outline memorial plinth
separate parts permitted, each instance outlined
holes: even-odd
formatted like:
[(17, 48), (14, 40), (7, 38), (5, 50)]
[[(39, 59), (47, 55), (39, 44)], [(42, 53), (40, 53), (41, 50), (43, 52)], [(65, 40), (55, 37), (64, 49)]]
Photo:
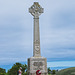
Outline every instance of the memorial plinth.
[(47, 63), (46, 58), (42, 57), (41, 58), (40, 45), (40, 37), (39, 24), (39, 16), (43, 13), (43, 9), (39, 4), (38, 2), (34, 2), (34, 4), (29, 8), (29, 12), (34, 16), (34, 34), (33, 47), (33, 57), (29, 58), (28, 59), (28, 66), (27, 75), (36, 75), (36, 71), (39, 70), (41, 71), (41, 75), (47, 75)]

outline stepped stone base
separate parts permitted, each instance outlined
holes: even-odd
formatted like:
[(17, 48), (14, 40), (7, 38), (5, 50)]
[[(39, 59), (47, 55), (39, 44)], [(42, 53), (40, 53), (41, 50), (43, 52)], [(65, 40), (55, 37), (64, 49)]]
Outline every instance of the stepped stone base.
[(28, 68), (27, 75), (36, 75), (36, 71), (39, 70), (41, 71), (41, 75), (48, 75), (47, 72), (47, 63), (46, 58), (42, 57), (30, 57), (32, 58), (28, 58)]

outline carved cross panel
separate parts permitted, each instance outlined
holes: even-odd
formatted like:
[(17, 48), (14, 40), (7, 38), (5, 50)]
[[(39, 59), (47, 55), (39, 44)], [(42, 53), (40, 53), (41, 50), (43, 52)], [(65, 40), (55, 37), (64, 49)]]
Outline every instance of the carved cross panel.
[(38, 2), (34, 2), (34, 4), (29, 8), (29, 12), (36, 18), (37, 18), (43, 13), (43, 9), (39, 4)]

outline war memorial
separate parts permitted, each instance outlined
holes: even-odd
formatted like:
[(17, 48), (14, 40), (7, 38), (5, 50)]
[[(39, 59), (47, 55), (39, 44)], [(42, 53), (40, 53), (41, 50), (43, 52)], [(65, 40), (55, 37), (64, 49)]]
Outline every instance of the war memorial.
[(28, 58), (28, 66), (27, 75), (36, 75), (36, 71), (39, 70), (41, 71), (41, 75), (47, 75), (47, 62), (46, 58), (41, 56), (40, 45), (40, 37), (39, 24), (39, 17), (44, 11), (44, 9), (40, 6), (38, 2), (34, 2), (34, 3), (29, 9), (29, 13), (31, 13), (31, 14), (34, 18), (34, 30), (33, 34), (34, 32), (33, 39), (33, 57)]

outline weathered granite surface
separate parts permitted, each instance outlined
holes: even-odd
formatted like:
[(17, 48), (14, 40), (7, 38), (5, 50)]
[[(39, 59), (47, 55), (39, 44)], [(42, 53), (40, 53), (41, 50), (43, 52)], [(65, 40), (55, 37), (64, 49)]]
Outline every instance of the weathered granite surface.
[(41, 70), (41, 72), (43, 75), (47, 75), (47, 65), (46, 58), (42, 57), (32, 57), (28, 59), (28, 74), (26, 75), (36, 75), (36, 71), (39, 70)]

